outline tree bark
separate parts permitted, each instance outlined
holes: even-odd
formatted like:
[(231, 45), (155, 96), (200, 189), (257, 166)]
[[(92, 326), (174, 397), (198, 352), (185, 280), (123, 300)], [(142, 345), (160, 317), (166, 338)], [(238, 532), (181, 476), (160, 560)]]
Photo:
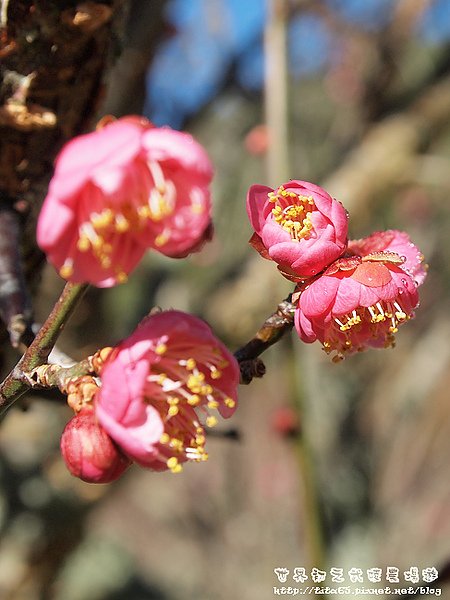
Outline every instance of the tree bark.
[[(31, 316), (29, 299), (25, 287), (16, 283), (26, 280), (29, 285), (36, 280), (42, 257), (35, 244), (36, 217), (46, 192), (54, 158), (64, 142), (86, 129), (97, 108), (102, 89), (103, 74), (107, 61), (113, 18), (120, 8), (118, 0), (91, 1), (79, 3), (75, 0), (0, 0), (0, 204), (3, 218), (19, 226), (18, 233), (9, 240), (3, 239), (0, 270), (2, 275), (2, 288), (20, 290), (11, 296), (14, 306), (8, 306), (9, 296), (2, 298), (2, 316), (6, 315), (5, 324), (10, 333), (13, 324), (18, 322), (29, 338)], [(21, 343), (16, 328), (12, 341), (17, 347)]]

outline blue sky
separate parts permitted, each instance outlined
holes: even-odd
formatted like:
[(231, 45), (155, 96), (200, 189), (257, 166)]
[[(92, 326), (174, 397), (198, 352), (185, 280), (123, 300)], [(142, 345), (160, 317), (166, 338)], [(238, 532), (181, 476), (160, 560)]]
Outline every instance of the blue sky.
[[(262, 35), (266, 14), (266, 0), (169, 0), (166, 16), (167, 20), (176, 30), (176, 34), (165, 41), (160, 47), (147, 75), (147, 99), (144, 113), (157, 125), (167, 124), (177, 128), (182, 127), (186, 118), (194, 114), (220, 90), (227, 76), (232, 72), (238, 85), (250, 91), (259, 91), (263, 82), (264, 65), (262, 45)], [(319, 70), (326, 65), (331, 55), (331, 50), (336, 42), (324, 22), (317, 15), (303, 13), (291, 21), (288, 34), (290, 70), (293, 77), (301, 77)], [(327, 0), (328, 5), (345, 19), (371, 32), (389, 23), (395, 0)], [(434, 0), (425, 14), (417, 33), (429, 44), (442, 43), (450, 39), (450, 9), (449, 0)]]

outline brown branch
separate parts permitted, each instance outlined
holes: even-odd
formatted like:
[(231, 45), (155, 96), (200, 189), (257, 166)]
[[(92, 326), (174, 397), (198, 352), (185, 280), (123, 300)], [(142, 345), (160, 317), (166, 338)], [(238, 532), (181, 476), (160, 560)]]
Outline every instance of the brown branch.
[[(0, 189), (1, 203), (10, 206), (9, 212), (2, 212), (0, 219), (7, 222), (0, 226), (0, 262), (1, 311), (13, 345), (23, 347), (32, 342), (28, 314), (30, 310), (23, 280), (33, 295), (38, 282), (43, 257), (35, 242), (36, 221), (40, 206), (45, 195), (54, 157), (64, 142), (74, 135), (85, 131), (98, 108), (98, 102), (102, 92), (103, 74), (107, 67), (112, 28), (123, 0), (106, 0), (82, 2), (75, 0), (19, 0), (2, 3), (0, 46)], [(14, 208), (23, 215), (14, 214)]]
[(87, 357), (83, 360), (69, 366), (65, 366), (53, 363), (43, 364), (34, 368), (29, 372), (24, 372), (22, 377), (33, 389), (58, 387), (62, 392), (66, 392), (68, 384), (75, 379), (79, 379), (88, 375), (99, 375), (101, 372), (106, 360), (112, 351), (112, 347), (105, 347), (100, 349), (94, 354)]
[[(294, 305), (291, 301), (291, 294), (281, 302), (274, 313), (268, 317), (252, 339), (236, 351), (234, 355), (240, 365), (241, 373), (241, 383), (249, 384), (254, 377), (262, 377), (265, 373), (265, 366), (259, 356), (271, 346), (278, 342), (284, 335), (292, 329), (294, 322)], [(15, 375), (26, 385), (32, 389), (58, 387), (61, 391), (66, 391), (67, 383), (72, 379), (88, 375), (100, 373), (102, 365), (112, 349), (108, 347), (99, 350), (93, 355), (71, 366), (67, 367), (54, 364), (44, 364), (45, 361), (40, 360), (38, 365)]]
[(262, 377), (265, 372), (265, 367), (262, 361), (258, 357), (266, 350), (281, 339), (283, 335), (292, 329), (294, 322), (294, 311), (295, 307), (291, 301), (291, 294), (279, 304), (276, 311), (266, 319), (264, 323), (252, 339), (234, 353), (235, 358), (238, 360), (241, 370), (241, 384), (249, 384), (254, 377)]

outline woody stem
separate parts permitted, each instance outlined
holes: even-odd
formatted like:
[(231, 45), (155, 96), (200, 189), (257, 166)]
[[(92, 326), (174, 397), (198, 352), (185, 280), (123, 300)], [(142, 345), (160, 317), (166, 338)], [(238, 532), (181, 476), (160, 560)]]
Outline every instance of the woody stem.
[(298, 358), (291, 340), (289, 351), (290, 359), (287, 366), (290, 383), (290, 387), (293, 391), (295, 409), (302, 424), (300, 432), (295, 441), (295, 452), (298, 464), (298, 469), (302, 491), (301, 521), (304, 533), (304, 538), (307, 551), (307, 557), (311, 567), (324, 568), (326, 557), (326, 551), (324, 535), (324, 522), (320, 502), (316, 469), (316, 464), (308, 422), (308, 405)]
[(276, 311), (270, 315), (256, 333), (253, 338), (235, 352), (234, 355), (240, 365), (241, 371), (241, 383), (246, 384), (250, 383), (253, 377), (261, 377), (265, 372), (265, 368), (262, 362), (258, 358), (264, 351), (277, 342), (288, 332), (292, 329), (294, 322), (294, 306), (291, 301), (291, 295), (290, 295), (279, 304)]
[(2, 414), (21, 396), (30, 388), (31, 384), (23, 374), (47, 362), (48, 357), (66, 323), (87, 289), (87, 284), (76, 284), (67, 282), (59, 298), (45, 322), (21, 359), (8, 375), (0, 386), (0, 413)]

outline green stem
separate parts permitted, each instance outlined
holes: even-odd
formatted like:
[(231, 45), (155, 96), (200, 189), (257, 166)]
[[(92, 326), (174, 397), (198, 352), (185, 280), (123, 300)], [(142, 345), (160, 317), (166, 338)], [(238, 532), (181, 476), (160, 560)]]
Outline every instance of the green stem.
[(304, 430), (298, 437), (296, 450), (299, 466), (299, 470), (302, 481), (303, 489), (303, 509), (305, 530), (305, 534), (308, 550), (308, 558), (311, 565), (320, 569), (324, 568), (326, 559), (325, 552), (322, 519), (318, 498), (314, 469), (314, 465), (310, 445), (305, 435)]
[(65, 367), (55, 364), (46, 364), (35, 369), (30, 372), (26, 372), (22, 378), (29, 380), (30, 384), (33, 389), (46, 388), (46, 389), (56, 387), (65, 394), (67, 383), (71, 380), (80, 378), (87, 375), (91, 375), (95, 373), (92, 361), (93, 356), (90, 356), (80, 361), (69, 367)]
[(292, 384), (295, 396), (296, 409), (300, 417), (301, 431), (296, 440), (296, 452), (299, 468), (299, 472), (303, 489), (302, 520), (305, 530), (305, 539), (308, 552), (308, 558), (311, 567), (324, 568), (326, 561), (326, 555), (323, 526), (323, 517), (320, 507), (315, 470), (315, 463), (310, 441), (308, 436), (307, 415), (304, 391), (300, 380), (298, 362), (291, 340), (290, 354), (292, 358), (290, 365)]
[(38, 332), (34, 340), (25, 354), (21, 362), (21, 366), (24, 371), (28, 371), (47, 362), (48, 357), (56, 342), (65, 324), (68, 320), (87, 289), (88, 284), (76, 284), (67, 282), (58, 300), (52, 310), (49, 316)]
[(68, 282), (65, 286), (59, 298), (51, 312), (22, 358), (5, 379), (0, 388), (0, 414), (2, 414), (22, 395), (29, 389), (30, 383), (24, 378), (23, 374), (30, 371), (34, 368), (46, 363), (49, 355), (55, 344), (64, 326), (87, 289), (87, 284), (75, 284)]

